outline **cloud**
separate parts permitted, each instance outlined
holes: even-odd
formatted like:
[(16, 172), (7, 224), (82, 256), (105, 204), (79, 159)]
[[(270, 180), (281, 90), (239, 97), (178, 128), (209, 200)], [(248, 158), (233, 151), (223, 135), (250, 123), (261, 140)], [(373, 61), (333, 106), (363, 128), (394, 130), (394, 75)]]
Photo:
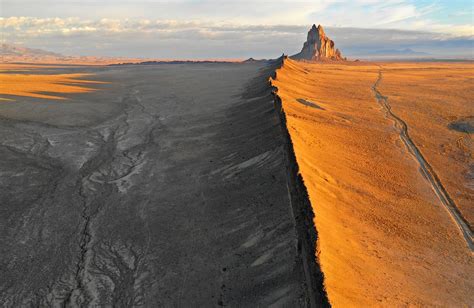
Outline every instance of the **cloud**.
[(445, 5), (440, 1), (402, 0), (291, 0), (151, 0), (67, 0), (2, 0), (2, 17), (23, 16), (42, 18), (57, 16), (62, 18), (77, 17), (84, 19), (90, 18), (96, 20), (106, 18), (123, 20), (127, 18), (134, 19), (166, 19), (183, 21), (194, 20), (209, 22), (231, 22), (235, 24), (255, 24), (276, 25), (280, 24), (295, 25), (305, 25), (313, 23), (319, 23), (329, 26), (376, 28), (394, 28), (407, 30), (442, 31), (458, 35), (465, 35), (468, 28), (472, 29), (472, 21), (457, 22), (458, 18), (451, 18), (451, 22), (442, 21), (440, 16), (458, 16), (465, 11), (472, 11), (472, 5), (467, 2), (462, 5)]
[[(236, 58), (257, 57), (264, 58), (280, 56), (282, 52), (289, 54), (299, 52), (310, 25), (244, 24), (227, 21), (221, 21), (146, 19), (115, 19), (111, 18), (85, 19), (75, 17), (59, 18), (12, 17), (0, 18), (0, 25), (3, 35), (3, 41), (73, 55), (87, 55), (174, 58)], [(347, 56), (362, 56), (374, 50), (408, 48), (420, 52), (426, 52), (433, 56), (445, 56), (472, 57), (473, 35), (460, 37), (451, 34), (420, 31), (410, 31), (386, 29), (365, 29), (353, 27), (329, 27), (325, 30)]]

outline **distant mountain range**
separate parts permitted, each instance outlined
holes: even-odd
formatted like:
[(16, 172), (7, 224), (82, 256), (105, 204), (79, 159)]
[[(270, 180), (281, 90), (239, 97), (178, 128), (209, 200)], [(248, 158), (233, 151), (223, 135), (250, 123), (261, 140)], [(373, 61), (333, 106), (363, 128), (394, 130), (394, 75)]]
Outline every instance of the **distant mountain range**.
[(56, 53), (47, 51), (40, 49), (35, 49), (18, 46), (2, 43), (1, 46), (0, 51), (0, 55), (3, 57), (63, 57), (63, 55)]
[(0, 55), (3, 63), (33, 63), (78, 64), (103, 64), (105, 59), (101, 58), (93, 57), (82, 57), (66, 56), (58, 53), (47, 51), (41, 49), (37, 49), (14, 45), (10, 44), (2, 43), (0, 49)]
[[(113, 65), (136, 64), (142, 64), (144, 65), (155, 64), (200, 63), (210, 63), (233, 62), (240, 62), (240, 60), (215, 60), (211, 59), (207, 60), (180, 60), (136, 58), (83, 56), (68, 56), (53, 52), (43, 50), (24, 47), (10, 44), (2, 43), (0, 50), (0, 56), (3, 63), (43, 63), (47, 64), (96, 65)], [(249, 59), (247, 61), (255, 61), (257, 60)]]
[(2, 43), (0, 49), (0, 56), (3, 63), (40, 63), (49, 64), (94, 65), (103, 65), (127, 62), (134, 63), (141, 62), (147, 59), (105, 57), (85, 56), (68, 56), (53, 52), (47, 51), (40, 49), (36, 49), (10, 44)]
[(406, 56), (425, 55), (429, 55), (429, 53), (415, 51), (409, 48), (404, 48), (406, 49), (386, 49), (371, 51), (367, 52), (368, 55), (385, 55), (402, 56), (400, 55)]
[[(108, 65), (111, 64), (144, 64), (171, 63), (186, 63), (241, 62), (237, 59), (230, 59), (226, 60), (218, 59), (194, 60), (135, 58), (92, 56), (69, 56), (54, 52), (4, 43), (0, 44), (0, 55), (2, 63), (35, 63), (58, 64)], [(350, 46), (346, 46), (351, 59), (371, 59), (375, 60), (379, 59), (420, 60), (424, 59), (429, 60), (433, 60), (439, 58), (430, 53), (422, 52), (410, 48), (372, 49), (354, 49)], [(301, 52), (293, 57), (304, 55), (308, 57), (299, 57), (310, 60), (322, 58), (327, 54), (326, 58), (342, 59), (341, 53), (334, 47), (334, 43), (325, 36), (320, 34), (324, 30), (316, 28), (318, 31), (318, 38), (324, 37), (326, 44), (322, 43), (321, 39), (312, 39), (316, 32), (313, 28), (308, 34), (310, 40), (315, 42), (310, 46), (307, 41)], [(242, 62), (264, 61), (266, 60), (257, 60), (250, 58)], [(325, 48), (322, 48), (324, 44)]]

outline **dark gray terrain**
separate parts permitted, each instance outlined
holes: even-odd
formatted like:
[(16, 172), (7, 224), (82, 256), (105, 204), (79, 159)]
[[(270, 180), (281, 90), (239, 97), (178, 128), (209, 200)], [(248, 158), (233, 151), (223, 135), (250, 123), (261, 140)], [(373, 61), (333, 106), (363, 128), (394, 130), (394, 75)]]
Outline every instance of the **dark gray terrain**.
[(0, 103), (0, 229), (0, 302), (3, 307), (100, 306), (133, 307), (248, 306), (312, 306), (312, 292), (307, 283), (308, 271), (301, 255), (288, 185), (287, 155), (279, 118), (266, 79), (269, 73), (262, 62), (243, 64), (185, 64), (91, 68), (83, 67), (44, 69), (43, 73), (91, 72), (89, 79), (110, 82), (96, 87), (100, 90), (90, 93), (69, 95), (66, 101), (16, 97), (16, 101)]

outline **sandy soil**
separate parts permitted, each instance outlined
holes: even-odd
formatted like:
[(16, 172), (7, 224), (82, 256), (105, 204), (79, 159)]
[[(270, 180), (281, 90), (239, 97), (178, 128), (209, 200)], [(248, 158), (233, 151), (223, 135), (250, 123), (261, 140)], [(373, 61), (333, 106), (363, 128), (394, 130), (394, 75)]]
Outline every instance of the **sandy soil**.
[[(427, 63), (423, 64), (382, 64), (382, 80), (380, 80), (380, 65), (367, 63), (325, 64), (300, 63), (287, 59), (272, 83), (278, 88), (298, 163), (315, 212), (315, 222), (319, 235), (318, 257), (325, 277), (325, 286), (331, 303), (335, 306), (351, 306), (436, 305), (449, 306), (470, 305), (474, 303), (473, 288), (474, 266), (472, 254), (459, 228), (434, 191), (431, 182), (420, 171), (420, 164), (400, 137), (400, 131), (377, 99), (377, 92), (388, 100), (405, 121), (416, 145), (439, 175), (441, 183), (466, 215), (472, 209), (457, 196), (463, 194), (468, 201), (472, 196), (463, 174), (469, 169), (471, 150), (467, 147), (456, 150), (457, 155), (439, 153), (440, 146), (444, 144), (455, 146), (459, 136), (470, 140), (466, 134), (447, 129), (449, 122), (472, 114), (472, 83), (468, 82), (474, 68), (472, 64)], [(449, 185), (448, 177), (453, 179)]]
[(0, 72), (13, 72), (11, 71), (17, 72), (30, 71), (32, 70), (42, 68), (40, 69), (53, 68), (64, 68), (68, 66), (59, 65), (41, 64), (37, 64), (15, 63), (7, 63), (3, 62), (1, 63), (0, 64)]
[[(88, 80), (84, 78), (90, 78), (92, 74), (34, 74), (35, 70), (50, 68), (58, 68), (56, 67), (27, 66), (19, 65), (11, 65), (4, 69), (0, 75), (0, 100), (15, 100), (15, 96), (22, 96), (51, 99), (65, 100), (64, 96), (58, 94), (71, 93), (82, 93), (95, 91), (90, 86), (104, 82)], [(18, 74), (17, 71), (28, 71), (28, 74)]]
[(474, 227), (474, 163), (472, 155), (473, 147), (472, 133), (461, 127), (456, 128), (456, 123), (461, 123), (474, 116), (474, 65), (453, 64), (449, 65), (420, 66), (397, 64), (399, 65), (382, 65), (383, 79), (380, 85), (380, 91), (389, 98), (393, 110), (402, 117), (410, 128), (412, 137), (437, 173), (441, 181), (446, 187), (471, 229)]

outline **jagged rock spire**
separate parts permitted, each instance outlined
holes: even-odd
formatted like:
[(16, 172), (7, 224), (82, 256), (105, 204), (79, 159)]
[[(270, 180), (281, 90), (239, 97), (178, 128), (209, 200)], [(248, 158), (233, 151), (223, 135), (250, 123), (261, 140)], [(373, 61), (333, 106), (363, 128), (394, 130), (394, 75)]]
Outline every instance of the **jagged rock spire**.
[(307, 35), (307, 40), (304, 44), (301, 52), (291, 57), (297, 59), (312, 60), (310, 61), (319, 60), (343, 60), (342, 56), (339, 50), (335, 48), (335, 45), (333, 41), (327, 37), (322, 26), (313, 24)]

